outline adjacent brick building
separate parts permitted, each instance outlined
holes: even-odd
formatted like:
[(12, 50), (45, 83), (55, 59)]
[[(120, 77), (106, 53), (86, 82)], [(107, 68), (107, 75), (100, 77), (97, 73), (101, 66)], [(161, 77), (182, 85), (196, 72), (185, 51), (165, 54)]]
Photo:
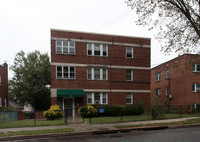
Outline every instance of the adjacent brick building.
[(0, 65), (0, 111), (5, 107), (9, 106), (8, 105), (8, 67), (7, 63), (2, 64), (4, 65)]
[(91, 33), (71, 31), (52, 29), (51, 32), (51, 94), (52, 104), (59, 104), (62, 109), (74, 108), (70, 115), (76, 115), (77, 110), (80, 106), (88, 104), (113, 105), (131, 105), (137, 102), (142, 102), (146, 105), (150, 105), (150, 39), (148, 38), (130, 37), (126, 36), (110, 35)]
[(151, 69), (151, 102), (153, 102), (158, 99), (164, 104), (169, 105), (185, 105), (200, 104), (200, 56), (198, 55), (189, 54), (185, 54), (181, 56), (180, 56), (162, 64)]

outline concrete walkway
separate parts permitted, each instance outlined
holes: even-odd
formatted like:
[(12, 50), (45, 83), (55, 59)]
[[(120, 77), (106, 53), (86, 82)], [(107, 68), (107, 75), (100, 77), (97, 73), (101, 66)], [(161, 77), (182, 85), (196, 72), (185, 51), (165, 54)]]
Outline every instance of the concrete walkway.
[(51, 126), (33, 127), (16, 128), (12, 128), (0, 129), (0, 132), (4, 132), (5, 133), (9, 131), (22, 131), (39, 130), (44, 130), (55, 129), (68, 128), (72, 128), (76, 131), (74, 132), (83, 132), (100, 131), (112, 130), (116, 130), (118, 129), (112, 126), (117, 125), (131, 125), (146, 124), (161, 123), (174, 122), (178, 122), (187, 120), (192, 119), (196, 119), (200, 117), (189, 117), (187, 118), (181, 118), (173, 119), (159, 120), (143, 121), (129, 122), (115, 123), (97, 124), (90, 124), (84, 123), (76, 124), (72, 124), (57, 126)]

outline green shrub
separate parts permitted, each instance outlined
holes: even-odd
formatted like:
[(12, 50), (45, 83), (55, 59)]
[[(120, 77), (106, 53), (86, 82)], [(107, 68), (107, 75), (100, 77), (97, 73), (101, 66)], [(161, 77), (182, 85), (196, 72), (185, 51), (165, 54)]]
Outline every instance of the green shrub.
[(88, 106), (83, 106), (79, 108), (78, 112), (81, 117), (86, 118), (91, 118), (97, 116), (97, 109), (90, 105), (86, 105)]
[(163, 118), (163, 109), (161, 103), (158, 101), (157, 101), (153, 103), (151, 107), (151, 112), (153, 121), (155, 119), (157, 119)]
[(49, 110), (45, 111), (44, 111), (43, 115), (45, 116), (47, 120), (52, 120), (59, 119), (63, 117), (62, 112), (59, 107), (58, 105), (52, 105)]

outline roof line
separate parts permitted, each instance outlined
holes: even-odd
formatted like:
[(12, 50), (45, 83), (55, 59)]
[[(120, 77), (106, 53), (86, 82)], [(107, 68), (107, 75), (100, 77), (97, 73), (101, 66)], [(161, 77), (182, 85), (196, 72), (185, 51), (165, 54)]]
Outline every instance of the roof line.
[(54, 28), (50, 28), (50, 30), (58, 31), (69, 32), (80, 33), (91, 34), (102, 35), (106, 36), (104, 35), (110, 36), (114, 36), (125, 37), (134, 38), (143, 39), (147, 39), (151, 40), (151, 38), (147, 37), (143, 37), (129, 36), (124, 35), (112, 34), (101, 33), (95, 32), (88, 32), (82, 31), (70, 30), (58, 29)]

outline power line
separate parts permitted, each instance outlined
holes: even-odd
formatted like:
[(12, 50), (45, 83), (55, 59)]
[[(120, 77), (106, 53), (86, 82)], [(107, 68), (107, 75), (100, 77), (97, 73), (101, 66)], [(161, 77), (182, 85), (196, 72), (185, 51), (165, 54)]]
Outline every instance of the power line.
[(94, 30), (97, 31), (101, 31), (109, 27), (115, 23), (119, 21), (123, 18), (124, 18), (131, 13), (131, 12), (130, 8), (129, 8), (125, 10), (121, 13), (111, 19), (103, 24), (99, 27)]

